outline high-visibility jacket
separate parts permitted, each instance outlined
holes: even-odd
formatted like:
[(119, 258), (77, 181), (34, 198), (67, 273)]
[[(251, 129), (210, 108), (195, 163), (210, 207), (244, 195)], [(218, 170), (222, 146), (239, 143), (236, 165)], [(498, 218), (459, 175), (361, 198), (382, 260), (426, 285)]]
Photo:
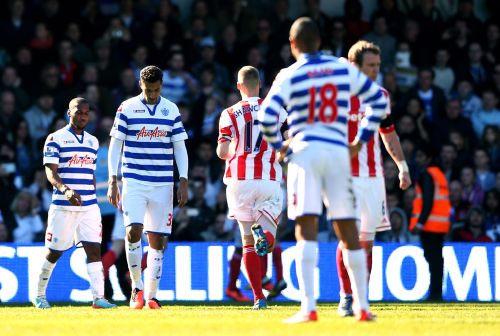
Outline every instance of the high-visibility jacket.
[[(433, 179), (434, 187), (433, 205), (429, 217), (425, 223), (419, 223), (423, 225), (422, 230), (426, 232), (440, 233), (445, 234), (449, 232), (450, 226), (450, 218), (451, 205), (449, 201), (449, 192), (447, 180), (443, 172), (437, 167), (428, 167), (427, 171)], [(417, 183), (416, 190), (416, 196), (413, 202), (413, 206), (412, 217), (410, 221), (410, 231), (417, 225), (423, 206), (422, 188)]]

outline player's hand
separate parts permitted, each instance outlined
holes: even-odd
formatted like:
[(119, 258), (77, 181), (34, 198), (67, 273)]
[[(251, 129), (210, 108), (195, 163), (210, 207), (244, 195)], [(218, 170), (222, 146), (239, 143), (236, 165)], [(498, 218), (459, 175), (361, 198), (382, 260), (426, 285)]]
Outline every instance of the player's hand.
[(400, 173), (399, 171), (400, 188), (403, 190), (405, 190), (409, 188), (410, 187), (412, 183), (409, 172), (407, 171), (401, 171)]
[(188, 200), (188, 182), (186, 178), (181, 177), (177, 191), (177, 198), (178, 204), (181, 208), (185, 206)]
[(358, 141), (354, 141), (348, 145), (350, 156), (351, 158), (357, 155), (358, 154), (362, 147), (362, 143)]
[(108, 189), (107, 193), (108, 201), (114, 206), (118, 208), (120, 205), (120, 193), (118, 188), (117, 181), (110, 181), (108, 184)]
[(283, 143), (281, 148), (277, 152), (277, 156), (278, 162), (283, 162), (287, 154), (292, 138), (287, 138)]
[(81, 196), (75, 191), (69, 188), (65, 190), (64, 194), (70, 203), (74, 206), (81, 206), (82, 202), (81, 200)]

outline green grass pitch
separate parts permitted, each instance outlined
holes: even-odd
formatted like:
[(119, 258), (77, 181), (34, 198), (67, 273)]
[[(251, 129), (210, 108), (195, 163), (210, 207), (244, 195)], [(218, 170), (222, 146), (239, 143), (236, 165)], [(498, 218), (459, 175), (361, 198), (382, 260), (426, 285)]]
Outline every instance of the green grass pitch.
[(163, 310), (154, 310), (144, 309), (140, 311), (131, 310), (124, 306), (111, 310), (94, 310), (87, 306), (55, 306), (51, 310), (41, 311), (28, 306), (0, 306), (0, 335), (98, 335), (102, 336), (117, 335), (207, 335), (230, 336), (250, 335), (254, 336), (309, 335), (336, 335), (340, 336), (361, 335), (441, 335), (466, 336), (479, 335), (500, 335), (500, 304), (445, 303), (441, 304), (399, 303), (381, 303), (372, 305), (372, 309), (378, 316), (377, 322), (363, 323), (356, 322), (351, 318), (341, 318), (336, 315), (336, 304), (321, 303), (318, 309), (319, 322), (297, 325), (285, 325), (281, 321), (298, 310), (298, 304), (271, 304), (270, 309), (263, 311), (252, 311), (249, 306), (221, 304), (165, 303)]

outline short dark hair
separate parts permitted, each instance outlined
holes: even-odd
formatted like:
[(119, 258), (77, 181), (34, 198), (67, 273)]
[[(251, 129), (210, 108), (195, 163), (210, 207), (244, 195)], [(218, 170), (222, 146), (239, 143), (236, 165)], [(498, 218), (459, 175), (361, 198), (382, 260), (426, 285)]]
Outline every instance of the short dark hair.
[(351, 47), (348, 52), (348, 61), (355, 63), (357, 66), (362, 67), (363, 57), (365, 53), (372, 53), (376, 55), (380, 55), (381, 53), (380, 48), (375, 44), (371, 42), (364, 40), (360, 40)]
[(143, 68), (140, 72), (140, 78), (143, 82), (154, 83), (158, 81), (162, 82), (163, 74), (162, 70), (156, 66), (152, 65)]
[(306, 53), (314, 52), (318, 50), (321, 40), (319, 30), (315, 22), (311, 18), (307, 17), (301, 17), (296, 20), (291, 26), (289, 36), (290, 40), (294, 40), (299, 50)]

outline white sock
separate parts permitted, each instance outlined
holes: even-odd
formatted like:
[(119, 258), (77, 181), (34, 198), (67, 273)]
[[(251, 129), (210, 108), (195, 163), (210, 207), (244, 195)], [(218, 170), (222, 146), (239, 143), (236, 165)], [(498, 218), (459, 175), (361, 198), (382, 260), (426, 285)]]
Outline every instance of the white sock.
[(369, 307), (367, 292), (368, 283), (367, 282), (368, 277), (367, 273), (366, 254), (365, 249), (351, 250), (343, 249), (342, 251), (344, 260), (351, 282), (353, 297), (353, 304), (356, 310), (362, 309), (367, 310)]
[(140, 241), (133, 243), (126, 241), (126, 257), (132, 283), (131, 285), (132, 289), (137, 288), (142, 291), (144, 287), (142, 280), (142, 272), (141, 268), (142, 254), (143, 256), (142, 249), (142, 245)]
[(37, 288), (37, 296), (39, 297), (46, 296), (46, 289), (51, 276), (53, 270), (56, 264), (57, 263), (52, 263), (50, 262), (46, 259), (44, 259), (44, 262), (41, 269), (39, 276)]
[(87, 263), (87, 270), (90, 280), (91, 288), (94, 299), (103, 298), (104, 296), (104, 279), (103, 266), (101, 261), (95, 262)]
[(318, 254), (318, 245), (317, 241), (307, 241), (303, 240), (297, 242), (296, 246), (297, 250), (296, 259), (296, 268), (301, 296), (301, 308), (302, 312), (307, 313), (316, 310), (316, 301), (314, 295), (314, 271), (317, 264)]
[(147, 258), (147, 266), (145, 274), (146, 288), (146, 299), (150, 299), (155, 298), (158, 288), (162, 273), (163, 259), (164, 252), (162, 251), (151, 248), (149, 248)]

